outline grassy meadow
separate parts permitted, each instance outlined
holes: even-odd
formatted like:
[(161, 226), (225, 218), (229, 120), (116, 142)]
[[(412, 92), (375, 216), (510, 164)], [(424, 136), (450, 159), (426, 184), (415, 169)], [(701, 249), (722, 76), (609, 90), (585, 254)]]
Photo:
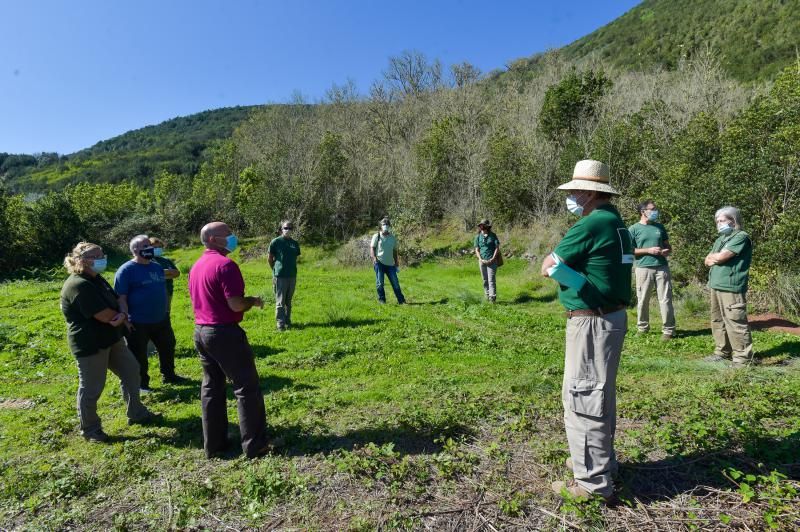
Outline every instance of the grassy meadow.
[[(670, 344), (661, 343), (657, 310), (650, 335), (636, 335), (633, 309), (620, 368), (617, 449), (621, 463), (618, 506), (563, 501), (549, 492), (550, 481), (568, 478), (560, 399), (565, 319), (553, 283), (539, 278), (537, 265), (511, 258), (498, 273), (498, 303), (485, 304), (475, 258), (443, 258), (400, 270), (400, 279), (409, 304), (397, 306), (387, 280), (388, 305), (377, 305), (371, 268), (342, 266), (331, 251), (306, 247), (300, 263), (292, 331), (276, 332), (270, 274), (263, 256), (241, 263), (249, 295), (262, 295), (268, 304), (247, 314), (243, 325), (256, 354), (270, 427), (283, 443), (275, 455), (250, 462), (236, 449), (221, 459), (206, 460), (202, 447), (199, 393), (201, 370), (192, 345), (192, 313), (185, 285), (187, 271), (200, 252), (197, 248), (171, 252), (184, 275), (177, 280), (172, 315), (177, 337), (177, 372), (192, 379), (187, 385), (162, 386), (156, 358), (150, 360), (155, 390), (143, 402), (166, 417), (161, 427), (127, 427), (117, 379), (111, 374), (98, 408), (111, 444), (86, 444), (78, 433), (75, 406), (78, 373), (66, 343), (59, 303), (60, 281), (10, 281), (0, 285), (0, 529), (377, 529), (640, 529), (797, 528), (800, 524), (800, 338), (780, 333), (754, 332), (759, 364), (745, 371), (702, 360), (714, 349), (704, 304), (697, 291), (686, 290), (677, 303), (679, 334)], [(231, 435), (238, 442), (235, 401), (229, 390)]]

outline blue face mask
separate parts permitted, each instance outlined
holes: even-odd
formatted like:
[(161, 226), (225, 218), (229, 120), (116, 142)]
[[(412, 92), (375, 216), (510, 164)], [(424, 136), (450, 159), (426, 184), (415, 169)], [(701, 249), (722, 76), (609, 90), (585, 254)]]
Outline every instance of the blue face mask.
[(162, 247), (155, 247), (153, 251), (154, 251), (154, 255), (155, 257), (159, 257), (163, 256), (163, 252), (164, 252)]
[(98, 274), (104, 271), (107, 267), (107, 261), (106, 257), (101, 259), (94, 259), (93, 264), (91, 268), (94, 272)]
[(719, 233), (725, 235), (729, 234), (733, 231), (734, 227), (732, 225), (722, 222), (724, 223), (719, 223), (717, 224), (717, 228)]
[(238, 239), (236, 235), (232, 234), (226, 237), (226, 243), (225, 248), (228, 252), (232, 253), (238, 246)]
[(648, 216), (648, 220), (652, 222), (654, 222), (658, 219), (659, 215), (659, 211), (655, 209), (653, 210), (652, 210)]
[(577, 216), (582, 216), (584, 210), (583, 206), (579, 204), (575, 195), (569, 195), (566, 199), (566, 204), (568, 211)]

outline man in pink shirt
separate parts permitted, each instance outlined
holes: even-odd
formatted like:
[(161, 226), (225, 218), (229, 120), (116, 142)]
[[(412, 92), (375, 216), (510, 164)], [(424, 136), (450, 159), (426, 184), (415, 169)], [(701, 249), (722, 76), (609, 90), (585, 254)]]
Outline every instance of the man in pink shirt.
[(226, 378), (232, 382), (237, 401), (242, 449), (247, 457), (252, 458), (265, 454), (268, 450), (268, 443), (264, 402), (253, 354), (244, 331), (239, 325), (245, 312), (254, 307), (264, 308), (260, 297), (244, 296), (245, 284), (238, 265), (226, 256), (238, 246), (238, 240), (225, 223), (212, 221), (201, 229), (201, 240), (207, 249), (194, 265), (189, 273), (189, 291), (195, 316), (194, 343), (200, 358), (204, 374), (201, 391), (202, 420), (205, 452), (209, 458), (224, 452), (229, 444), (227, 437)]

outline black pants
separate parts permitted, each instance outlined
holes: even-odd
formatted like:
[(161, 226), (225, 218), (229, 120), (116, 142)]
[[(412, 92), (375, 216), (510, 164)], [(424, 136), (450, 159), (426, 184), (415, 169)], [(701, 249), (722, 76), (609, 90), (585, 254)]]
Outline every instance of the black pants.
[(266, 419), (264, 401), (255, 364), (253, 353), (243, 329), (238, 324), (215, 326), (195, 325), (194, 342), (199, 355), (204, 374), (201, 390), (202, 419), (205, 451), (209, 457), (227, 447), (227, 434), (228, 424), (226, 402), (226, 378), (231, 381), (237, 402), (242, 449), (249, 458), (255, 456), (267, 443)]
[(167, 379), (175, 376), (174, 360), (176, 341), (169, 315), (161, 322), (151, 324), (133, 323), (134, 330), (127, 337), (129, 347), (140, 366), (141, 388), (149, 388), (149, 382), (147, 348), (148, 342), (152, 341), (158, 352), (161, 372), (163, 377)]

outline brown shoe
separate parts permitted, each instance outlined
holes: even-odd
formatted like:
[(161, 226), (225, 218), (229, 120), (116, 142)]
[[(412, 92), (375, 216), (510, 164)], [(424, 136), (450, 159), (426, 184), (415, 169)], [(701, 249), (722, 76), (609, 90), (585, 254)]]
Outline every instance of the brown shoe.
[(587, 491), (573, 480), (568, 481), (556, 481), (551, 484), (551, 488), (553, 492), (563, 497), (565, 492), (570, 498), (581, 500), (587, 500), (596, 495), (600, 497), (605, 502), (609, 502), (612, 498), (611, 496), (607, 497)]
[(673, 339), (673, 335), (667, 334), (663, 334), (661, 338), (661, 340), (665, 342), (670, 341)]

